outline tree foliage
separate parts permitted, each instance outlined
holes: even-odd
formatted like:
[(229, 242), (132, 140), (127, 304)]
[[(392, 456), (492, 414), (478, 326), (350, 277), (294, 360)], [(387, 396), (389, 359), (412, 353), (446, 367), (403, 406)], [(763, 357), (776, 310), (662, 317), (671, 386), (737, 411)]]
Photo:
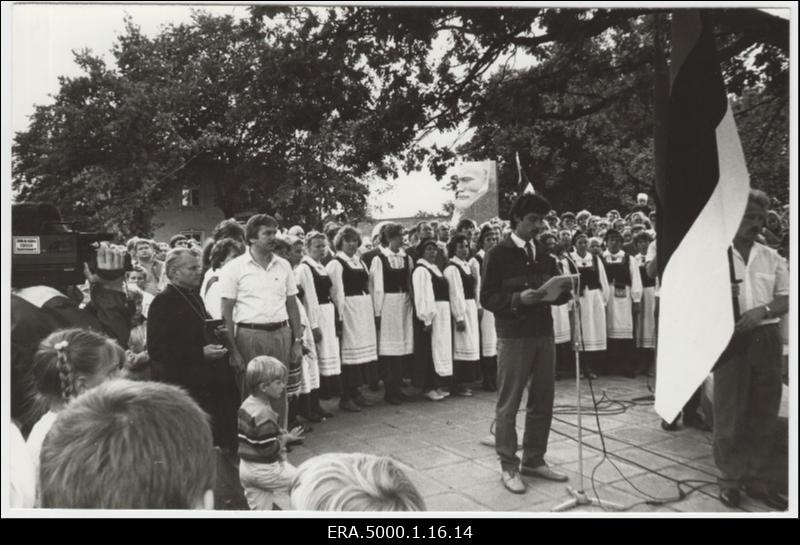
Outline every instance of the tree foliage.
[[(502, 194), (507, 197), (517, 189), (514, 156), (518, 151), (526, 174), (560, 207), (623, 207), (634, 194), (653, 185), (652, 132), (655, 11), (639, 9), (591, 10), (445, 7), (403, 8), (254, 6), (242, 21), (195, 12), (191, 23), (165, 26), (157, 36), (147, 37), (130, 19), (113, 49), (113, 67), (87, 50), (75, 54), (84, 75), (62, 79), (52, 105), (37, 107), (27, 131), (16, 134), (13, 149), (13, 184), (21, 198), (58, 202), (65, 215), (84, 218), (87, 227), (114, 229), (124, 234), (148, 232), (159, 203), (185, 185), (208, 180), (214, 186), (216, 203), (228, 217), (244, 210), (278, 213), (289, 222), (315, 225), (321, 217), (337, 212), (352, 221), (364, 215), (369, 189), (363, 180), (390, 177), (425, 165), (440, 179), (457, 156), (498, 159)], [(788, 186), (788, 22), (753, 9), (712, 10), (723, 69), (734, 104), (753, 181), (776, 194)], [(424, 144), (429, 133), (465, 126), (475, 129), (472, 139), (459, 149)], [(516, 68), (520, 55), (527, 57), (529, 68)]]

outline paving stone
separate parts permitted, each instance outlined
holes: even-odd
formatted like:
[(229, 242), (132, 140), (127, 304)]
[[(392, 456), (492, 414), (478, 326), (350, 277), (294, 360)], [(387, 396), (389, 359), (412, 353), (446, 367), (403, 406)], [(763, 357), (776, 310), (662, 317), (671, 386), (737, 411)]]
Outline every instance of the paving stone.
[(410, 435), (407, 433), (401, 433), (401, 434), (384, 437), (369, 438), (365, 440), (365, 444), (369, 445), (379, 450), (382, 454), (391, 455), (396, 453), (424, 449), (433, 445), (415, 436)]
[(666, 440), (671, 438), (670, 432), (666, 432), (660, 428), (647, 428), (639, 426), (629, 426), (621, 425), (615, 429), (607, 431), (607, 435), (612, 438), (627, 441), (633, 443), (638, 446), (642, 445), (646, 445)]
[(710, 444), (699, 441), (695, 438), (689, 437), (684, 435), (649, 445), (652, 449), (657, 451), (675, 455), (685, 459), (701, 458), (707, 456), (712, 452), (712, 448)]
[(398, 428), (383, 423), (373, 424), (361, 425), (346, 429), (347, 434), (358, 439), (367, 439), (386, 437), (397, 435), (399, 431)]
[[(716, 482), (719, 473), (716, 470), (712, 473), (705, 469), (696, 469), (683, 464), (666, 467), (658, 470), (660, 473), (679, 480), (695, 480)], [(690, 483), (692, 487), (703, 483)]]
[(467, 441), (475, 441), (475, 434), (470, 432), (463, 428), (455, 426), (450, 426), (437, 429), (421, 431), (414, 436), (435, 446), (442, 446), (463, 443)]
[(673, 465), (680, 460), (675, 458), (671, 455), (663, 455), (657, 451), (649, 447), (648, 448), (651, 452), (635, 447), (632, 447), (612, 453), (612, 457), (615, 461), (628, 462), (633, 462), (643, 466), (648, 469), (657, 470)]
[(533, 487), (529, 487), (525, 494), (515, 494), (508, 491), (502, 483), (498, 472), (492, 480), (464, 489), (462, 494), (493, 511), (502, 511), (507, 512), (525, 509), (531, 505), (546, 502), (553, 502), (552, 498)]
[[(594, 479), (595, 483), (607, 484), (633, 477), (645, 473), (645, 470), (636, 466), (617, 461), (612, 458), (603, 459), (601, 456), (594, 456), (589, 459), (584, 461), (583, 474), (588, 479)], [(559, 470), (566, 469), (578, 473), (578, 462), (571, 463), (559, 466)]]
[(463, 462), (436, 467), (422, 471), (422, 473), (458, 491), (479, 483), (499, 478), (499, 471), (495, 470), (494, 471), (473, 461), (463, 461)]
[[(436, 404), (422, 398), (394, 407), (382, 401), (383, 392), (365, 392), (367, 398), (378, 401), (376, 405), (358, 413), (339, 412), (337, 399), (322, 403), (336, 416), (314, 426), (304, 445), (293, 448), (288, 460), (296, 465), (315, 455), (327, 452), (363, 452), (392, 456), (400, 463), (423, 496), (429, 508), (450, 511), (496, 511), (522, 513), (543, 513), (569, 498), (566, 485), (579, 487), (576, 414), (558, 414), (554, 416), (546, 460), (570, 476), (567, 484), (522, 476), (529, 487), (527, 494), (518, 496), (506, 491), (500, 480), (500, 464), (492, 446), (482, 445), (481, 440), (492, 439), (496, 394), (476, 390), (473, 398), (452, 398)], [(606, 440), (609, 456), (635, 485), (654, 496), (664, 497), (677, 495), (676, 480), (698, 479), (714, 481), (717, 473), (712, 454), (710, 434), (684, 428), (672, 433), (661, 430), (660, 419), (651, 405), (632, 406), (624, 413), (600, 416), (600, 425)], [(628, 505), (641, 501), (641, 497), (606, 460), (595, 473), (595, 489), (601, 497)], [(678, 503), (665, 506), (636, 505), (633, 512), (723, 512), (725, 507), (716, 499), (716, 487), (712, 485)], [(593, 384), (597, 400), (604, 390), (609, 399), (630, 400), (647, 394), (645, 378), (631, 380), (604, 376)], [(600, 456), (596, 418), (586, 412), (582, 421), (585, 441), (583, 486), (593, 494), (589, 477)], [(558, 381), (556, 385), (556, 405), (575, 405), (574, 381)], [(743, 495), (742, 511), (767, 512), (766, 506)], [(592, 407), (588, 385), (583, 382), (582, 402)], [(519, 441), (523, 438), (524, 408), (517, 420)], [(664, 477), (647, 473), (647, 469), (660, 471)], [(581, 507), (581, 511), (600, 511), (596, 508)]]
[(496, 457), (494, 448), (483, 444), (473, 436), (472, 438), (456, 443), (449, 444), (443, 441), (439, 446), (444, 449), (472, 459), (489, 456)]
[[(697, 512), (712, 513), (745, 513), (746, 511), (740, 508), (731, 508), (726, 506), (716, 497), (710, 497), (699, 492), (693, 492), (685, 499), (671, 505), (672, 508), (680, 512), (691, 513)], [(707, 487), (706, 490), (712, 491), (716, 494), (717, 487)]]
[(455, 454), (441, 448), (432, 446), (424, 449), (397, 453), (395, 457), (412, 467), (416, 469), (423, 470), (436, 467), (449, 466), (466, 460), (466, 458)]
[(621, 516), (621, 513), (632, 512), (661, 512), (674, 513), (675, 511), (668, 506), (660, 506), (643, 504), (641, 497), (622, 491), (610, 485), (597, 486), (593, 491), (591, 487), (587, 487), (586, 493), (588, 497), (598, 499), (602, 502), (611, 502), (617, 504), (618, 507), (612, 506), (607, 503), (603, 506), (590, 506), (584, 505), (578, 506), (565, 512), (578, 512), (606, 513), (612, 516)]
[(492, 511), (487, 507), (478, 503), (462, 494), (451, 492), (438, 494), (425, 499), (426, 507), (428, 512), (444, 511), (453, 512), (476, 511)]
[(404, 469), (404, 470), (409, 478), (423, 497), (424, 498), (451, 491), (448, 486), (418, 470), (412, 468)]
[(648, 500), (662, 500), (675, 498), (679, 495), (676, 481), (650, 473), (646, 473), (629, 479), (613, 483), (613, 487), (629, 494)]
[(292, 451), (287, 454), (287, 458), (290, 463), (296, 467), (303, 463), (305, 461), (315, 456), (317, 454), (309, 449), (305, 447), (301, 446), (295, 446), (297, 447), (292, 447)]

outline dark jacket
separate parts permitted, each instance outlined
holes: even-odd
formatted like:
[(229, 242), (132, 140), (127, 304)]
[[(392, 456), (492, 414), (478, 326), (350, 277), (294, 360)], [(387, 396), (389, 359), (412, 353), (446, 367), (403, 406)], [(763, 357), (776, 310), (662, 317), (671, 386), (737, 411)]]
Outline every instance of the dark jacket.
[[(494, 314), (496, 331), (499, 338), (509, 338), (553, 336), (551, 305), (547, 303), (532, 305), (522, 305), (520, 299), (521, 292), (529, 288), (538, 288), (550, 278), (560, 274), (557, 261), (539, 242), (535, 241), (535, 261), (529, 267), (525, 250), (517, 247), (509, 235), (486, 254), (482, 276), (480, 300), (482, 306)], [(568, 294), (552, 304), (564, 304), (569, 298)]]
[[(211, 378), (211, 365), (204, 360), (203, 349), (206, 343), (204, 319), (207, 315), (198, 294), (183, 290), (183, 296), (174, 285), (168, 284), (163, 291), (154, 298), (150, 306), (147, 323), (147, 333), (148, 351), (156, 369), (159, 379), (185, 388), (197, 399), (195, 395), (205, 393), (208, 382)], [(190, 306), (185, 297), (198, 304), (194, 307)]]

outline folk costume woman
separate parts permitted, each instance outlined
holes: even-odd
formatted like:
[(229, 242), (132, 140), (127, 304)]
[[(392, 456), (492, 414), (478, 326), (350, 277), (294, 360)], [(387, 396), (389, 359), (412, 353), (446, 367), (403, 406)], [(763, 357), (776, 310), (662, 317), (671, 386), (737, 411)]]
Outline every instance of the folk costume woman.
[[(480, 336), (480, 363), (482, 378), (482, 386), (485, 391), (496, 392), (497, 358), (497, 337), (493, 312), (481, 308), (478, 298), (476, 301), (478, 305)], [(476, 293), (480, 294), (481, 272), (486, 253), (497, 244), (500, 238), (500, 232), (492, 225), (484, 225), (478, 239), (478, 251), (469, 262), (471, 272), (476, 281)]]
[(372, 296), (378, 340), (378, 354), (384, 376), (385, 394), (387, 400), (402, 400), (405, 396), (401, 389), (404, 367), (409, 361), (414, 353), (414, 337), (412, 315), (412, 300), (410, 292), (412, 265), (410, 257), (402, 250), (403, 238), (403, 227), (398, 224), (389, 224), (383, 230), (381, 236), (381, 250), (372, 261), (370, 272), (370, 291)]
[(470, 250), (470, 241), (465, 235), (457, 234), (448, 243), (449, 265), (445, 268), (444, 275), (448, 283), (451, 313), (453, 320), (453, 361), (454, 369), (452, 394), (468, 397), (473, 395), (472, 390), (465, 385), (476, 380), (479, 372), (480, 348), (480, 333), (477, 303), (477, 280), (473, 275), (467, 262)]
[(453, 351), (449, 294), (449, 286), (442, 272), (435, 263), (438, 250), (435, 240), (429, 239), (422, 242), (417, 249), (420, 258), (417, 262), (412, 276), (415, 314), (415, 326), (417, 330), (417, 341), (414, 380), (415, 385), (422, 389), (423, 395), (433, 401), (440, 401), (450, 394), (442, 387), (450, 381), (453, 374)]
[(574, 250), (567, 256), (571, 273), (580, 275), (579, 284), (579, 307), (575, 310), (579, 315), (575, 337), (581, 357), (582, 373), (589, 378), (597, 378), (593, 368), (602, 361), (603, 353), (607, 347), (606, 306), (609, 295), (609, 286), (602, 260), (588, 251), (588, 239), (584, 233), (578, 232), (573, 237)]
[(642, 232), (637, 235), (634, 240), (639, 252), (635, 257), (642, 283), (642, 299), (635, 329), (636, 336), (637, 358), (642, 370), (648, 369), (654, 357), (654, 352), (656, 345), (655, 320), (655, 307), (656, 279), (649, 276), (646, 271), (646, 254), (651, 241), (650, 233)]
[(335, 255), (326, 267), (333, 285), (333, 301), (340, 321), (341, 341), (342, 384), (341, 406), (351, 411), (360, 411), (362, 407), (367, 407), (372, 405), (359, 390), (360, 386), (372, 382), (367, 374), (368, 365), (374, 374), (374, 365), (377, 361), (376, 335), (373, 304), (368, 288), (369, 282), (369, 272), (357, 252), (361, 239), (360, 233), (350, 226), (340, 228), (334, 240)]
[(321, 378), (320, 396), (325, 400), (339, 395), (341, 387), (341, 366), (339, 342), (336, 332), (335, 309), (331, 298), (332, 282), (325, 267), (320, 263), (326, 253), (326, 237), (320, 232), (310, 232), (306, 239), (306, 253), (297, 269), (297, 276), (304, 295), (304, 304), (309, 320), (316, 345), (319, 370)]
[(642, 285), (638, 264), (623, 248), (623, 237), (618, 231), (611, 229), (606, 234), (607, 249), (603, 255), (603, 262), (609, 285), (610, 294), (607, 305), (607, 323), (608, 333), (607, 370), (631, 377), (636, 375), (636, 361), (633, 354), (635, 349), (633, 324), (638, 315), (642, 292)]

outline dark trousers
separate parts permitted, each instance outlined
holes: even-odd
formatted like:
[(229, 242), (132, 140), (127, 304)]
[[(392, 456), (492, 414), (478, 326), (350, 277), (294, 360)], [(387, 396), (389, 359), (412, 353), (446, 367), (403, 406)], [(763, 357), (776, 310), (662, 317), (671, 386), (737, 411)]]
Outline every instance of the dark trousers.
[(713, 446), (715, 462), (720, 472), (719, 482), (722, 487), (733, 487), (743, 484), (766, 484), (768, 467), (774, 441), (782, 390), (781, 373), (782, 341), (777, 323), (763, 326), (742, 335), (735, 350), (726, 351), (720, 364), (714, 373), (714, 402), (713, 409), (714, 427)]
[(516, 418), (526, 385), (528, 389), (524, 434), (522, 465), (535, 467), (543, 464), (552, 420), (554, 394), (555, 340), (551, 337), (498, 338), (498, 395), (496, 409), (496, 450), (504, 470), (519, 469), (520, 461), (516, 454), (517, 441)]

